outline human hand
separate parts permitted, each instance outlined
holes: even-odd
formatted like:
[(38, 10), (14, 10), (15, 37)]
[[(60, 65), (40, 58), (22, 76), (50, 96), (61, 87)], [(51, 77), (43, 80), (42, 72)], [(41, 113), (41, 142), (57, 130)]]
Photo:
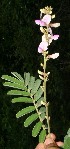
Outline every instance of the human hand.
[(52, 133), (51, 133), (47, 135), (44, 143), (39, 143), (36, 147), (35, 149), (60, 149), (61, 146), (63, 146), (63, 142), (59, 141), (60, 142), (55, 142), (56, 136)]

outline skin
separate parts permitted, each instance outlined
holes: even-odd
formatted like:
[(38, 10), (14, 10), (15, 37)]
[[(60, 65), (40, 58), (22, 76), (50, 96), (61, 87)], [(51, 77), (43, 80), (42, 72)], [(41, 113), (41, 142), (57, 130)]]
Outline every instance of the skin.
[(47, 135), (44, 143), (39, 143), (36, 147), (35, 149), (60, 149), (61, 146), (63, 146), (63, 142), (59, 141), (60, 142), (55, 142), (56, 137), (53, 133), (49, 133), (51, 134)]

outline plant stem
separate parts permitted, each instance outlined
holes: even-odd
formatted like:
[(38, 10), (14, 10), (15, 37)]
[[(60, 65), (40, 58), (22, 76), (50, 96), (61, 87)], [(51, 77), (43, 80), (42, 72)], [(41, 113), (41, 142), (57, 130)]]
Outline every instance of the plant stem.
[(45, 77), (46, 69), (46, 53), (44, 51), (44, 99), (46, 103), (46, 75)]
[(46, 100), (46, 77), (48, 76), (45, 76), (46, 72), (46, 52), (44, 52), (44, 83), (43, 81), (44, 85), (43, 83), (44, 87), (44, 100), (46, 104), (45, 107), (46, 105), (46, 114), (47, 118), (46, 116), (48, 128), (48, 134), (50, 134), (50, 121), (48, 111), (48, 107), (49, 105)]

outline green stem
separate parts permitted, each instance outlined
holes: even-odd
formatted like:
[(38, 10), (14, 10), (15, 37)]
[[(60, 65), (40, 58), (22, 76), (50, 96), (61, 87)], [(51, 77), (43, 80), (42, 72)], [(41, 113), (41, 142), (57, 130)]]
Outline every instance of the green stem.
[(46, 53), (44, 51), (44, 99), (46, 103), (46, 79), (45, 75), (46, 71)]
[(35, 101), (32, 96), (31, 96), (33, 103), (35, 107), (37, 113), (39, 117), (41, 124), (42, 122), (42, 127), (44, 131), (46, 128), (44, 124), (43, 123), (41, 118), (37, 107), (36, 106)]
[(49, 106), (46, 100), (46, 75), (45, 77), (46, 71), (46, 52), (44, 52), (44, 85), (43, 83), (44, 87), (44, 100), (46, 104), (46, 114), (47, 118), (46, 116), (48, 128), (48, 134), (50, 134), (50, 121), (48, 111), (48, 106)]

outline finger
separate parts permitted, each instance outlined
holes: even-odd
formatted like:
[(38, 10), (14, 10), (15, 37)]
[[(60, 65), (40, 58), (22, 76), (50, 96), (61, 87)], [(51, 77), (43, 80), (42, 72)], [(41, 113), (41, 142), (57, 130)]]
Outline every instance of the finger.
[(46, 138), (47, 139), (48, 138), (52, 138), (54, 141), (56, 138), (55, 134), (51, 133), (47, 135)]
[(60, 147), (61, 147), (65, 144), (64, 143), (60, 141), (55, 143)]
[(51, 144), (49, 143), (54, 143), (55, 141), (51, 138), (47, 138), (44, 143), (46, 145)]
[(39, 143), (36, 147), (35, 149), (46, 149), (45, 146), (45, 144), (43, 143)]

